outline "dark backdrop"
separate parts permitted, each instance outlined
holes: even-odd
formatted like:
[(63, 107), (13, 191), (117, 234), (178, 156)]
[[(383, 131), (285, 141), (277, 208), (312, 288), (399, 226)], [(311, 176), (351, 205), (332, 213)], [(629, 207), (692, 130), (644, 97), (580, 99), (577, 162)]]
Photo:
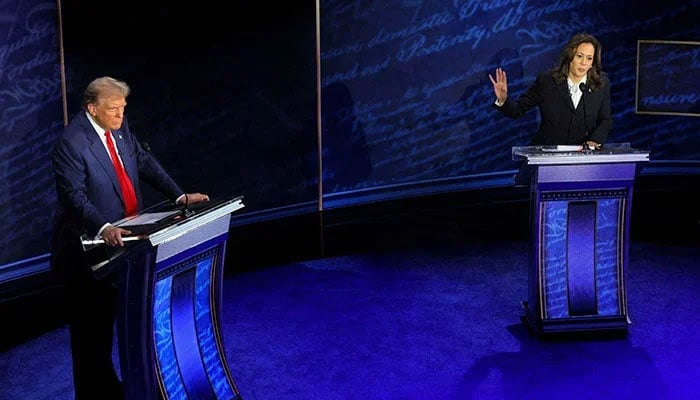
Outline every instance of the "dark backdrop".
[(48, 248), (48, 234), (50, 227), (50, 217), (55, 201), (52, 172), (47, 155), (63, 124), (61, 94), (61, 79), (58, 58), (57, 6), (53, 0), (20, 1), (0, 1), (0, 223), (4, 232), (0, 240), (0, 273), (6, 264), (45, 253)]
[[(325, 114), (347, 120), (340, 131), (324, 130), (323, 140), (329, 155), (351, 151), (358, 167), (349, 179), (335, 157), (324, 158), (324, 193), (330, 199), (356, 196), (352, 189), (414, 184), (426, 181), (433, 183), (428, 189), (465, 176), (481, 175), (490, 180), (493, 172), (515, 169), (510, 152), (512, 146), (528, 145), (539, 117), (534, 111), (514, 122), (492, 110), (494, 95), (487, 75), (502, 66), (508, 74), (509, 95), (518, 97), (534, 79), (537, 73), (555, 65), (565, 44), (574, 33), (585, 32), (593, 34), (603, 43), (603, 67), (611, 79), (614, 123), (607, 142), (630, 142), (632, 146), (651, 150), (653, 160), (700, 160), (698, 137), (700, 119), (688, 117), (644, 116), (635, 113), (637, 41), (642, 39), (699, 40), (698, 1), (635, 1), (599, 0), (546, 1), (526, 0), (494, 1), (455, 0), (451, 1), (343, 1), (321, 0), (322, 83)], [(660, 91), (671, 91), (680, 87), (697, 102), (700, 89), (696, 79), (681, 77), (696, 76), (699, 66), (696, 52), (681, 58), (684, 62), (669, 63), (669, 58), (660, 51), (645, 60), (663, 73), (664, 84), (671, 77), (682, 84), (661, 86)], [(327, 101), (326, 91), (332, 94), (343, 93), (342, 101)]]
[(312, 201), (316, 196), (314, 164), (303, 161), (315, 158), (314, 111), (316, 107), (315, 82), (315, 30), (313, 1), (293, 5), (276, 4), (264, 10), (248, 2), (234, 2), (226, 5), (176, 5), (170, 2), (120, 2), (115, 7), (84, 1), (66, 0), (64, 4), (66, 73), (69, 84), (68, 107), (71, 115), (78, 111), (83, 89), (91, 79), (101, 75), (110, 75), (127, 81), (133, 87), (126, 111), (132, 128), (150, 147), (183, 188), (222, 197), (245, 194), (248, 212)]
[[(527, 144), (538, 120), (535, 112), (517, 121), (507, 120), (490, 108), (494, 98), (486, 75), (500, 65), (508, 71), (511, 95), (519, 95), (539, 71), (556, 63), (561, 47), (574, 32), (589, 31), (603, 41), (603, 66), (612, 80), (614, 123), (609, 142), (629, 142), (635, 147), (651, 150), (653, 162), (670, 161), (696, 166), (700, 159), (697, 136), (700, 120), (692, 116), (640, 115), (635, 113), (637, 40), (700, 40), (697, 18), (700, 1), (524, 0), (502, 1), (344, 1), (322, 0), (320, 6), (322, 131), (323, 207), (330, 208), (366, 201), (369, 193), (380, 199), (411, 195), (410, 187), (429, 194), (450, 185), (454, 189), (512, 182), (511, 146)], [(316, 4), (312, 1), (266, 4), (247, 2), (191, 4), (125, 1), (105, 5), (89, 1), (69, 0), (62, 1), (68, 116), (78, 113), (83, 87), (96, 76), (110, 75), (127, 81), (133, 87), (127, 110), (131, 126), (184, 188), (222, 197), (244, 194), (246, 207), (238, 217), (258, 218), (316, 211), (319, 199), (318, 137), (316, 121)], [(0, 265), (46, 253), (55, 197), (47, 153), (62, 125), (56, 2), (37, 0), (13, 0), (0, 5), (0, 92), (2, 149), (0, 155), (2, 222), (6, 232), (0, 250)], [(691, 57), (687, 67), (697, 72), (697, 60)], [(150, 192), (147, 199), (154, 202), (160, 199)]]

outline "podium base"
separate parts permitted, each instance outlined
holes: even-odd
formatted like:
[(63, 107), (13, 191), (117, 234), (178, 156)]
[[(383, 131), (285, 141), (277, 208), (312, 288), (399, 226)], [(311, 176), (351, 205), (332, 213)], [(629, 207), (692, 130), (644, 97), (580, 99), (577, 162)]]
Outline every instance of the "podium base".
[(538, 337), (555, 336), (578, 334), (582, 334), (586, 336), (624, 336), (627, 334), (630, 321), (626, 316), (607, 316), (603, 317), (593, 316), (587, 316), (567, 318), (547, 319), (540, 319), (528, 305), (528, 301), (522, 301), (521, 304), (525, 314), (522, 319), (529, 329)]

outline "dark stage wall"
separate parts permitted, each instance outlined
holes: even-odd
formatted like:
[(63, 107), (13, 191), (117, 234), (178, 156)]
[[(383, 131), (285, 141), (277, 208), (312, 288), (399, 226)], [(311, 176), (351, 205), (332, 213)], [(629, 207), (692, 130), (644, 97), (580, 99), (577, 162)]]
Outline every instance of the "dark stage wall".
[[(323, 158), (325, 167), (324, 195), (347, 190), (443, 179), (515, 169), (510, 152), (512, 146), (527, 145), (536, 128), (538, 115), (533, 111), (516, 122), (503, 117), (492, 109), (494, 94), (487, 75), (500, 66), (508, 73), (509, 95), (518, 96), (533, 82), (537, 73), (555, 65), (566, 42), (574, 33), (585, 32), (593, 34), (603, 43), (603, 67), (611, 79), (614, 122), (608, 142), (630, 142), (633, 146), (650, 150), (655, 160), (700, 160), (697, 135), (700, 119), (687, 117), (643, 116), (635, 114), (637, 41), (641, 39), (699, 40), (700, 30), (692, 20), (698, 17), (698, 2), (612, 1), (542, 1), (524, 0), (502, 1), (370, 1), (342, 2), (327, 0), (321, 2), (322, 96), (329, 125), (322, 136), (329, 155), (344, 154), (340, 157)], [(660, 73), (644, 77), (659, 83), (658, 91), (672, 92), (682, 87), (685, 98), (699, 102), (700, 85), (685, 78), (685, 68), (698, 73), (697, 50), (683, 57), (665, 54), (662, 49), (644, 60)], [(356, 163), (350, 167), (346, 160), (348, 152)], [(330, 127), (339, 127), (341, 135)]]
[[(635, 114), (638, 40), (700, 41), (697, 19), (700, 1), (562, 1), (319, 1), (321, 76), (317, 92), (316, 5), (312, 0), (264, 6), (249, 1), (213, 6), (127, 1), (107, 6), (88, 1), (66, 0), (62, 2), (67, 115), (78, 113), (83, 88), (96, 76), (109, 75), (125, 80), (133, 87), (127, 110), (131, 126), (184, 188), (218, 197), (245, 195), (246, 209), (234, 220), (250, 222), (275, 216), (318, 211), (320, 187), (323, 208), (341, 207), (362, 201), (498, 184), (509, 185), (515, 165), (511, 159), (510, 147), (527, 144), (538, 122), (535, 111), (518, 121), (507, 120), (490, 108), (494, 98), (487, 74), (500, 65), (508, 71), (511, 96), (521, 93), (539, 71), (556, 63), (560, 49), (572, 34), (586, 30), (603, 41), (603, 66), (612, 81), (614, 124), (609, 140), (650, 150), (654, 162), (667, 160), (693, 166), (700, 162), (697, 116)], [(0, 5), (0, 133), (3, 143), (0, 152), (0, 213), (6, 233), (0, 245), (0, 266), (47, 253), (54, 196), (48, 153), (63, 124), (57, 16), (58, 3), (53, 1), (13, 0)], [(691, 88), (683, 99), (698, 98), (697, 79), (680, 85), (672, 79), (681, 73), (671, 60), (687, 60), (680, 64), (698, 75), (697, 51), (686, 57), (652, 53), (668, 83), (661, 91)], [(322, 132), (317, 131), (317, 99), (321, 101)], [(152, 203), (161, 199), (149, 192)]]
[(50, 0), (19, 1), (0, 2), (0, 221), (4, 232), (0, 241), (0, 273), (4, 265), (45, 253), (48, 249), (48, 234), (50, 227), (50, 218), (55, 202), (52, 173), (48, 158), (48, 153), (63, 125), (63, 118), (60, 76), (56, 1)]

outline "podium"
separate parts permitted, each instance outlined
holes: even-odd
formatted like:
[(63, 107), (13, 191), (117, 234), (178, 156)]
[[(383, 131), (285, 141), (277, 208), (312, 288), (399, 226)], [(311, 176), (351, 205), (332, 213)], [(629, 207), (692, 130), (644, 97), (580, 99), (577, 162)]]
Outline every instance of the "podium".
[(633, 184), (640, 164), (649, 160), (649, 152), (632, 148), (626, 143), (608, 145), (597, 151), (582, 150), (580, 146), (534, 146), (516, 147), (512, 149), (513, 159), (525, 161), (515, 179), (517, 184), (530, 186), (530, 246), (527, 300), (522, 302), (526, 322), (537, 335), (570, 332), (603, 331), (626, 332), (631, 322), (627, 312), (625, 284), (625, 270), (627, 265)]
[[(123, 248), (118, 249), (105, 260), (91, 267), (98, 278), (110, 273), (118, 274), (120, 307), (117, 318), (120, 367), (125, 387), (125, 398), (142, 400), (159, 399), (237, 399), (241, 398), (227, 366), (219, 324), (223, 267), (231, 213), (243, 207), (242, 198), (197, 203), (186, 209), (177, 209), (162, 203), (137, 216), (113, 223), (132, 231)], [(99, 240), (83, 239), (83, 248), (87, 251), (114, 251)]]

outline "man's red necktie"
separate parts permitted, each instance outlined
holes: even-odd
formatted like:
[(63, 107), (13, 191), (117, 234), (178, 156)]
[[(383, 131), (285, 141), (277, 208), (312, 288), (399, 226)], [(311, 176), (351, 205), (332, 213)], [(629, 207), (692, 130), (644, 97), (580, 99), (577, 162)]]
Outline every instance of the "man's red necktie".
[(125, 210), (126, 216), (130, 216), (136, 214), (137, 210), (137, 201), (134, 189), (131, 181), (118, 157), (110, 131), (105, 131), (106, 142), (110, 155), (120, 186), (125, 206)]

